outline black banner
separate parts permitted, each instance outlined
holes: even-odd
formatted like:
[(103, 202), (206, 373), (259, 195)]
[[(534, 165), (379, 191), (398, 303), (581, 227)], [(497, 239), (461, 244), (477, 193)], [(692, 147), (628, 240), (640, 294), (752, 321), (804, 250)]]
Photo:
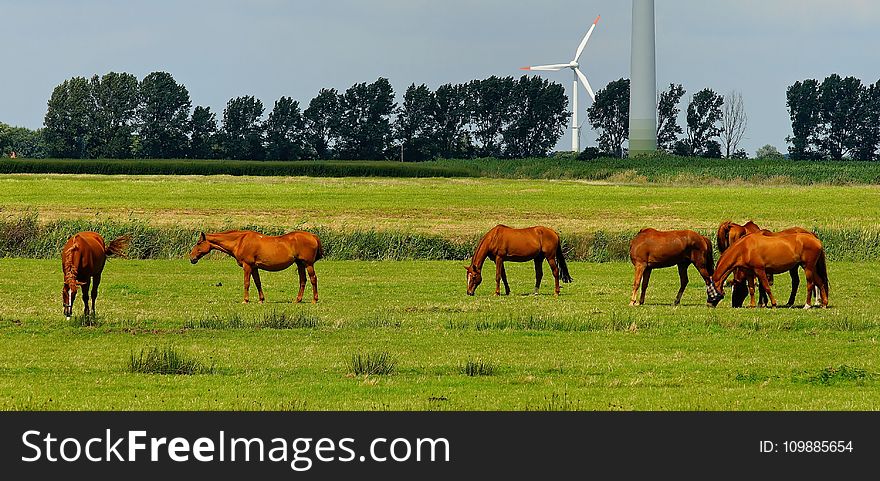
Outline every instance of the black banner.
[(149, 412), (14, 412), (1, 414), (0, 464), (6, 471), (41, 480), (50, 476), (141, 479), (170, 474), (177, 480), (184, 476), (258, 476), (269, 479), (333, 479), (353, 475), (394, 479), (449, 479), (453, 476), (519, 479), (561, 473), (582, 478), (597, 478), (668, 475), (706, 478), (721, 475), (815, 475), (825, 473), (838, 477), (873, 471), (880, 448), (880, 414), (861, 412), (546, 412)]

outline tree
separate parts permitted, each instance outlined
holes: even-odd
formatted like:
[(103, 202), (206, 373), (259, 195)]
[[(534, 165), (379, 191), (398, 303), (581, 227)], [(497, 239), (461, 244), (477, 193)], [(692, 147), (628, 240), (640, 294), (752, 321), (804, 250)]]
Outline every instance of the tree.
[(505, 156), (517, 158), (546, 156), (564, 133), (569, 114), (566, 107), (568, 103), (563, 86), (536, 76), (522, 76), (516, 83), (513, 89), (511, 103), (519, 107), (512, 111), (510, 122), (503, 131)]
[(153, 72), (142, 80), (139, 89), (139, 103), (137, 111), (137, 123), (140, 147), (140, 155), (147, 158), (177, 158), (186, 156), (189, 141), (187, 135), (189, 128), (189, 118), (191, 103), (188, 91), (183, 85), (177, 83), (168, 72)]
[(224, 157), (228, 159), (262, 160), (265, 154), (263, 146), (264, 136), (264, 126), (261, 120), (265, 109), (261, 101), (252, 96), (241, 96), (229, 100), (223, 114), (223, 123), (220, 134), (220, 149)]
[(857, 138), (857, 147), (853, 155), (857, 160), (874, 160), (878, 159), (878, 147), (880, 147), (880, 80), (874, 84), (863, 90), (863, 101), (862, 118), (858, 125), (856, 134)]
[(680, 110), (678, 106), (686, 91), (681, 84), (675, 84), (671, 83), (668, 90), (661, 92), (659, 96), (658, 109), (658, 123), (657, 136), (658, 148), (671, 153), (679, 135), (683, 134), (683, 130), (677, 121)]
[(343, 95), (340, 102), (341, 114), (341, 121), (338, 127), (339, 138), (338, 143), (338, 157), (348, 159), (376, 160), (385, 158), (392, 153), (392, 134), (390, 117), (396, 107), (393, 89), (386, 78), (380, 78), (371, 84), (361, 83), (353, 85)]
[(305, 123), (300, 110), (298, 101), (293, 100), (289, 97), (282, 96), (275, 104), (265, 124), (266, 136), (266, 155), (268, 159), (283, 160), (294, 160), (302, 158), (306, 152), (305, 137)]
[(713, 139), (718, 137), (722, 129), (718, 124), (723, 117), (722, 108), (724, 101), (723, 97), (707, 87), (696, 93), (692, 98), (687, 110), (687, 141), (690, 149), (689, 156), (720, 157), (721, 153), (720, 144)]
[(216, 141), (215, 137), (217, 130), (217, 126), (216, 115), (207, 107), (197, 106), (193, 111), (190, 122), (189, 157), (197, 159), (208, 159), (215, 158), (216, 154)]
[(811, 159), (817, 156), (811, 145), (815, 145), (819, 122), (819, 82), (814, 79), (809, 79), (802, 82), (798, 81), (787, 89), (786, 95), (787, 99), (787, 105), (792, 123), (792, 135), (785, 140), (793, 145), (788, 150), (792, 159)]
[(74, 77), (55, 87), (48, 103), (48, 109), (44, 121), (44, 136), (48, 153), (50, 157), (71, 158), (87, 158), (97, 140), (94, 121), (96, 114), (89, 81), (83, 77)]
[(864, 119), (863, 110), (864, 88), (860, 80), (853, 77), (841, 78), (838, 74), (833, 74), (822, 82), (818, 92), (819, 114), (819, 135), (817, 141), (820, 153), (823, 157), (839, 160), (855, 151), (858, 147), (858, 141), (857, 132), (860, 124)]
[(467, 85), (468, 103), (474, 137), (477, 142), (477, 155), (485, 157), (499, 157), (503, 156), (502, 133), (505, 127), (510, 120), (514, 106), (511, 102), (511, 96), (514, 85), (513, 77), (500, 78), (495, 75), (483, 80), (473, 80)]
[(620, 159), (624, 154), (622, 146), (629, 136), (629, 114), (630, 80), (622, 78), (608, 84), (605, 88), (596, 93), (595, 101), (588, 110), (588, 117), (593, 127), (600, 132), (598, 139), (599, 147), (602, 151), (609, 152)]
[(43, 141), (43, 129), (33, 130), (23, 127), (14, 127), (0, 122), (0, 157), (15, 151), (17, 157), (22, 158), (42, 158), (46, 157), (45, 145)]
[(435, 158), (439, 150), (439, 142), (437, 135), (439, 128), (436, 121), (436, 114), (438, 110), (436, 97), (425, 84), (417, 86), (413, 83), (407, 89), (404, 95), (403, 102), (397, 110), (397, 115), (394, 125), (394, 137), (402, 146), (404, 159), (414, 161), (421, 161)]
[(470, 157), (473, 153), (473, 145), (467, 128), (470, 121), (470, 114), (468, 106), (468, 92), (467, 85), (461, 84), (444, 84), (437, 88), (434, 96), (436, 109), (434, 116), (437, 127), (436, 137), (438, 144), (438, 155), (447, 158), (461, 158)]
[(761, 147), (756, 151), (755, 155), (756, 159), (780, 160), (784, 159), (784, 155), (778, 151), (776, 147), (772, 145), (768, 144)]
[(96, 141), (90, 156), (94, 157), (115, 158), (131, 158), (135, 117), (138, 105), (138, 80), (133, 74), (110, 72), (101, 77), (93, 76), (90, 82), (91, 90), (95, 107), (95, 116), (94, 120)]
[(305, 123), (306, 139), (310, 154), (319, 159), (329, 159), (333, 157), (333, 145), (338, 136), (338, 132), (341, 115), (339, 93), (334, 89), (321, 89), (318, 95), (312, 99), (303, 113)]
[(739, 150), (739, 146), (745, 135), (748, 124), (748, 118), (741, 93), (736, 91), (732, 91), (727, 94), (723, 104), (722, 115), (722, 124), (720, 136), (725, 150), (725, 157), (732, 158)]

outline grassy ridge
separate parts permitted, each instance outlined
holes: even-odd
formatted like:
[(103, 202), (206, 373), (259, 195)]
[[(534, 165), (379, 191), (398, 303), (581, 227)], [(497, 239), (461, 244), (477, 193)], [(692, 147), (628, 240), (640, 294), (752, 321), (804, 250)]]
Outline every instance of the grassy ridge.
[(738, 160), (691, 158), (661, 155), (631, 159), (598, 159), (587, 161), (563, 158), (507, 159), (446, 159), (417, 163), (404, 163), (392, 161), (256, 161), (153, 159), (129, 160), (98, 159), (90, 160), (58, 159), (4, 159), (0, 164), (0, 173), (118, 174), (139, 175), (201, 175), (351, 177), (481, 177), (524, 179), (572, 179), (619, 182), (678, 184), (702, 184), (708, 182), (741, 182), (767, 184), (783, 183), (804, 185), (819, 184), (845, 185), (854, 184), (880, 184), (880, 162), (844, 161)]
[[(38, 221), (36, 215), (0, 220), (0, 257), (31, 258), (56, 258), (67, 238), (79, 231), (91, 230), (100, 233), (108, 241), (124, 234), (132, 235), (128, 256), (135, 259), (178, 259), (186, 257), (194, 244), (200, 230), (179, 226), (153, 226), (141, 221), (79, 220)], [(341, 260), (460, 260), (469, 259), (480, 237), (475, 236), (465, 239), (448, 239), (438, 235), (388, 231), (342, 231), (318, 227), (309, 229), (320, 237), (328, 259)], [(598, 231), (589, 233), (561, 233), (567, 258), (576, 261), (601, 262), (629, 261), (629, 241), (638, 231), (609, 232)], [(880, 231), (867, 228), (834, 229), (836, 228), (815, 229), (822, 240), (830, 261), (871, 261), (880, 258)], [(289, 230), (275, 226), (244, 225), (234, 227), (238, 229), (249, 229), (271, 235), (281, 235)], [(714, 232), (702, 231), (707, 236), (714, 241)]]

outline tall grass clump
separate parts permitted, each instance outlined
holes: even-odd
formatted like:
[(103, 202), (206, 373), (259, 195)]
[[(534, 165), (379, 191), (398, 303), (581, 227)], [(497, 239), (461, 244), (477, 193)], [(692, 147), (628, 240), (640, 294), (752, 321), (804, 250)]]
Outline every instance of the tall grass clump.
[(147, 350), (141, 349), (139, 353), (131, 352), (128, 364), (128, 371), (134, 373), (183, 375), (210, 374), (214, 372), (214, 366), (206, 366), (198, 360), (188, 357), (171, 346), (161, 347), (153, 347)]
[(473, 360), (469, 358), (464, 365), (460, 369), (461, 374), (472, 377), (479, 376), (492, 376), (495, 372), (495, 367), (494, 363), (480, 359)]
[(364, 353), (358, 352), (351, 355), (348, 364), (348, 369), (350, 373), (356, 376), (365, 375), (389, 375), (394, 372), (396, 362), (387, 351), (380, 351), (376, 352), (370, 352)]

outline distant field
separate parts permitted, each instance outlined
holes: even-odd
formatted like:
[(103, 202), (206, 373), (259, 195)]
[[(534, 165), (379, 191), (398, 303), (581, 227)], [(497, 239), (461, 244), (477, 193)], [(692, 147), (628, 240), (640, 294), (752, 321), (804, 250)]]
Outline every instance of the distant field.
[(125, 160), (21, 159), (0, 161), (0, 173), (31, 173), (169, 175), (221, 175), (353, 177), (479, 177), (533, 179), (574, 179), (619, 182), (704, 185), (708, 183), (785, 184), (811, 185), (816, 184), (848, 185), (853, 184), (880, 184), (880, 162), (836, 161), (742, 160), (690, 158), (659, 155), (632, 159), (599, 159), (583, 161), (563, 157), (522, 159), (497, 159), (439, 160), (419, 163), (388, 161), (255, 161), (153, 159)]
[[(574, 281), (554, 300), (545, 277), (541, 296), (522, 295), (531, 291), (533, 271), (529, 264), (508, 264), (513, 296), (494, 298), (487, 282), (473, 298), (465, 296), (463, 270), (458, 262), (405, 262), (321, 261), (317, 265), (321, 298), (319, 305), (293, 305), (295, 271), (263, 274), (267, 304), (241, 305), (241, 269), (231, 260), (204, 261), (194, 266), (185, 261), (109, 260), (98, 300), (98, 327), (74, 327), (61, 316), (59, 262), (52, 260), (0, 259), (3, 301), (0, 305), (0, 409), (71, 409), (76, 410), (167, 409), (524, 410), (875, 410), (880, 408), (880, 362), (876, 356), (880, 322), (876, 316), (880, 287), (871, 281), (879, 263), (831, 263), (831, 309), (734, 310), (725, 305), (714, 310), (705, 308), (705, 293), (695, 274), (679, 309), (670, 306), (678, 284), (675, 269), (657, 271), (651, 281), (647, 306), (632, 309), (627, 305), (632, 272), (628, 263), (572, 263)], [(211, 374), (183, 375), (134, 374), (126, 371), (130, 357), (143, 349), (170, 347), (214, 370)], [(349, 371), (352, 355), (386, 351), (395, 365), (391, 375), (354, 375)], [(253, 323), (276, 319), (282, 314), (300, 323), (283, 329), (254, 327)], [(468, 361), (484, 367), (482, 376), (467, 376)], [(787, 297), (788, 287), (777, 281), (777, 296)]]
[(716, 185), (688, 186), (605, 184), (581, 181), (486, 179), (315, 178), (311, 177), (150, 176), (34, 175), (0, 175), (0, 208), (7, 217), (36, 212), (41, 220), (70, 219), (140, 219), (152, 225), (173, 225), (209, 229), (233, 225), (274, 225), (285, 228), (322, 226), (338, 230), (384, 230), (438, 234), (456, 240), (481, 234), (499, 222), (514, 226), (547, 225), (567, 233), (636, 231), (644, 227), (714, 229), (725, 219), (742, 222), (751, 219), (770, 229), (799, 225), (808, 228), (877, 228), (880, 217), (880, 186), (720, 186)]

